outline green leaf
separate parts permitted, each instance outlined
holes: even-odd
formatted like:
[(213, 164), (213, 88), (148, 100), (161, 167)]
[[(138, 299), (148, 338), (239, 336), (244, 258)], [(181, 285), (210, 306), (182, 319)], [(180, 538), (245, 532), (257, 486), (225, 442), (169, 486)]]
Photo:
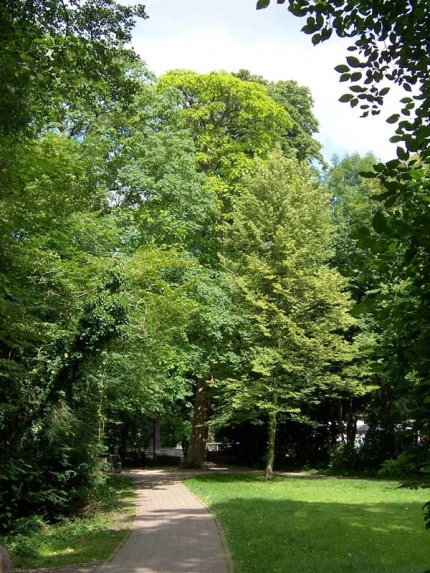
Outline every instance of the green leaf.
[(371, 250), (373, 254), (377, 254), (382, 253), (386, 250), (386, 241), (382, 240), (376, 240), (371, 246)]
[(306, 25), (301, 28), (302, 33), (303, 32), (308, 35), (314, 33), (316, 29), (315, 25)]
[(375, 300), (370, 298), (368, 298), (363, 301), (355, 305), (351, 310), (351, 314), (355, 317), (359, 315), (364, 313), (368, 313), (374, 310), (375, 306)]
[(386, 208), (390, 208), (394, 206), (398, 200), (398, 196), (394, 195), (393, 195), (385, 201), (384, 205)]
[(321, 31), (321, 40), (323, 41), (327, 40), (332, 36), (333, 30), (330, 28), (323, 28)]
[(398, 158), (402, 161), (406, 161), (409, 159), (410, 155), (408, 152), (401, 147), (397, 147), (396, 151)]
[(258, 10), (267, 8), (270, 4), (270, 0), (258, 0), (257, 2), (256, 9)]
[(385, 217), (383, 213), (381, 211), (377, 211), (374, 216), (372, 220), (372, 225), (374, 229), (377, 233), (382, 234), (385, 230), (387, 226), (387, 222)]
[(409, 152), (414, 152), (418, 151), (419, 147), (418, 141), (413, 137), (411, 136), (406, 136), (405, 139), (406, 146)]
[(387, 123), (392, 124), (396, 123), (399, 120), (400, 116), (399, 114), (392, 114), (386, 121)]
[(416, 169), (408, 172), (408, 175), (412, 178), (416, 180), (417, 180), (421, 179), (425, 177), (425, 174), (423, 170), (421, 169)]
[(370, 231), (368, 227), (366, 226), (361, 226), (353, 231), (352, 236), (353, 234), (353, 238), (357, 239), (370, 238)]
[(389, 161), (384, 165), (390, 170), (393, 169), (395, 169), (399, 166), (400, 162), (398, 159), (394, 159)]
[(339, 99), (340, 102), (345, 103), (343, 102), (348, 102), (353, 99), (354, 96), (351, 94), (343, 94)]
[(349, 65), (354, 68), (357, 67), (362, 67), (363, 65), (359, 60), (359, 59), (354, 56), (348, 56), (346, 59)]
[(392, 180), (390, 181), (384, 181), (384, 187), (388, 189), (390, 193), (393, 192), (397, 192), (401, 188), (401, 184), (397, 181), (396, 180)]
[(386, 167), (384, 163), (379, 163), (373, 166), (374, 170), (380, 173), (381, 173), (386, 170), (385, 169)]
[(349, 72), (349, 70), (350, 70), (348, 66), (344, 64), (340, 65), (339, 65), (334, 68), (338, 73), (342, 73)]
[(381, 194), (375, 195), (371, 195), (370, 198), (373, 201), (383, 201), (392, 196), (392, 191), (390, 190), (391, 191), (387, 191)]
[(380, 96), (384, 96), (388, 94), (390, 90), (390, 88), (388, 87), (386, 87), (381, 90), (380, 90), (379, 94)]

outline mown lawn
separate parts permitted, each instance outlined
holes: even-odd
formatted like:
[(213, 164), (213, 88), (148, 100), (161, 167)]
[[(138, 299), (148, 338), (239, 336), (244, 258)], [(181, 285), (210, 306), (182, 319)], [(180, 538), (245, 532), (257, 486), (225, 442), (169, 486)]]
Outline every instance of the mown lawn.
[(47, 524), (41, 519), (35, 518), (23, 520), (22, 531), (6, 537), (0, 537), (0, 545), (5, 545), (9, 552), (15, 569), (25, 569), (59, 567), (65, 565), (106, 560), (126, 537), (135, 511), (133, 503), (134, 495), (133, 481), (129, 477), (116, 475), (111, 477), (81, 517), (73, 519), (67, 519), (54, 525)]
[(186, 481), (187, 487), (201, 499), (217, 517), (225, 533), (237, 573), (421, 573), (430, 568), (430, 532), (425, 530), (421, 507), (430, 497), (429, 490), (400, 489), (396, 482), (358, 479), (276, 477), (272, 483), (265, 483), (259, 475), (215, 475), (195, 477)]

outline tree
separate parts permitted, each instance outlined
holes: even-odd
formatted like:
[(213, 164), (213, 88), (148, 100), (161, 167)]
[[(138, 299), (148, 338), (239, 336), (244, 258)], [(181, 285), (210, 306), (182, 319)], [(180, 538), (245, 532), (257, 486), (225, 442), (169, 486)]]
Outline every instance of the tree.
[[(391, 142), (398, 143), (396, 159), (375, 165), (373, 172), (367, 172), (367, 177), (378, 179), (386, 191), (379, 195), (381, 208), (373, 219), (373, 226), (379, 237), (372, 249), (378, 254), (381, 264), (388, 264), (386, 283), (369, 301), (368, 310), (373, 313), (381, 328), (391, 333), (382, 349), (384, 359), (382, 367), (387, 376), (398, 380), (397, 387), (399, 392), (412, 392), (416, 397), (416, 408), (411, 417), (419, 421), (416, 426), (426, 434), (429, 417), (426, 401), (428, 373), (428, 303), (427, 286), (430, 278), (428, 264), (430, 247), (427, 229), (430, 224), (427, 205), (429, 192), (430, 130), (428, 123), (430, 108), (428, 37), (427, 31), (430, 21), (430, 12), (425, 1), (374, 2), (369, 0), (358, 3), (347, 0), (335, 3), (304, 0), (288, 2), (290, 12), (300, 17), (307, 16), (304, 32), (312, 35), (314, 45), (329, 39), (334, 31), (340, 36), (354, 38), (356, 42), (348, 49), (356, 54), (347, 57), (346, 63), (336, 67), (342, 81), (351, 82), (350, 91), (339, 99), (355, 107), (359, 105), (363, 116), (380, 114), (389, 87), (382, 82), (393, 82), (408, 92), (402, 100), (399, 111), (388, 118), (387, 123), (398, 125)], [(259, 0), (256, 8), (265, 8), (270, 4), (270, 0)], [(282, 5), (286, 0), (277, 0)]]
[(297, 82), (290, 80), (274, 82), (269, 82), (262, 77), (253, 75), (247, 70), (241, 70), (233, 75), (245, 81), (252, 81), (265, 86), (269, 96), (286, 110), (291, 120), (292, 124), (285, 132), (281, 142), (282, 148), (286, 156), (295, 157), (300, 161), (306, 160), (311, 161), (316, 160), (325, 166), (325, 162), (321, 154), (321, 143), (313, 137), (318, 132), (319, 124), (312, 111), (314, 101), (308, 87), (299, 86)]
[[(109, 128), (101, 134), (100, 112), (124, 110), (131, 103), (140, 87), (141, 77), (136, 55), (123, 46), (129, 41), (135, 15), (145, 16), (143, 7), (129, 8), (110, 1), (69, 2), (7, 0), (0, 5), (2, 51), (0, 57), (0, 79), (2, 86), (0, 97), (0, 184), (2, 215), (0, 223), (0, 310), (0, 375), (2, 380), (0, 426), (2, 476), (8, 486), (2, 487), (2, 522), (8, 528), (20, 512), (44, 509), (51, 514), (80, 502), (99, 477), (99, 440), (94, 396), (99, 393), (90, 380), (91, 373), (97, 371), (103, 354), (120, 335), (120, 323), (127, 320), (120, 310), (123, 282), (116, 260), (111, 259), (120, 234), (115, 219), (107, 210), (106, 182), (110, 179), (109, 162), (111, 147), (106, 131), (112, 133), (113, 120)], [(89, 391), (88, 400), (83, 400), (83, 388)], [(117, 283), (111, 278), (118, 270)]]
[[(373, 268), (368, 259), (372, 238), (370, 231), (373, 218), (379, 210), (378, 204), (375, 198), (381, 191), (381, 187), (376, 181), (362, 178), (360, 174), (365, 171), (370, 172), (377, 161), (373, 154), (368, 153), (364, 158), (356, 154), (346, 156), (342, 159), (334, 158), (333, 165), (327, 172), (323, 179), (324, 185), (331, 198), (330, 205), (331, 214), (335, 224), (334, 247), (335, 252), (331, 263), (341, 274), (349, 279), (349, 289), (355, 302), (359, 303), (364, 299), (368, 292), (377, 286), (380, 276)], [(372, 236), (376, 239), (377, 235), (374, 230)]]
[(245, 179), (245, 189), (235, 207), (235, 219), (229, 231), (226, 248), (227, 264), (238, 290), (240, 303), (250, 323), (252, 332), (251, 363), (251, 374), (233, 396), (236, 407), (267, 415), (269, 422), (269, 436), (266, 475), (267, 481), (272, 478), (277, 418), (281, 411), (299, 417), (303, 402), (317, 401), (325, 394), (344, 385), (334, 365), (349, 362), (354, 355), (354, 349), (346, 340), (344, 335), (354, 322), (348, 312), (350, 304), (342, 277), (327, 265), (330, 254), (330, 228), (327, 198), (312, 181), (308, 167), (292, 159), (285, 159), (279, 151), (270, 156), (267, 162), (257, 160), (254, 171)]
[[(376, 198), (383, 190), (376, 180), (363, 178), (360, 173), (371, 172), (377, 160), (371, 153), (361, 158), (357, 153), (340, 159), (335, 158), (333, 167), (325, 175), (324, 184), (331, 197), (331, 211), (335, 224), (333, 265), (348, 281), (348, 287), (355, 304), (353, 312), (358, 317), (355, 330), (351, 333), (354, 338), (359, 337), (365, 350), (354, 364), (358, 377), (369, 387), (369, 393), (359, 398), (348, 396), (338, 403), (339, 413), (338, 418), (346, 427), (346, 442), (338, 451), (337, 462), (352, 468), (378, 468), (383, 460), (394, 454), (397, 441), (394, 429), (397, 414), (391, 379), (380, 372), (377, 365), (381, 357), (381, 344), (384, 334), (372, 315), (366, 312), (368, 300), (387, 283), (387, 271), (395, 260), (395, 253), (391, 253), (392, 259), (382, 259), (374, 248), (381, 236), (372, 228), (372, 220), (382, 215)], [(357, 449), (355, 440), (357, 413), (366, 415), (366, 423), (370, 429), (366, 435), (364, 447)], [(372, 434), (378, 439), (369, 439)]]
[(137, 58), (133, 51), (124, 47), (130, 40), (135, 17), (146, 17), (143, 5), (128, 8), (110, 0), (75, 0), (69, 3), (42, 0), (37, 3), (19, 0), (6, 0), (0, 7), (1, 34), (2, 52), (0, 56), (0, 82), (3, 87), (0, 97), (0, 134), (9, 136), (39, 128), (61, 105), (89, 105), (96, 109), (103, 107), (102, 101), (107, 97), (128, 103), (137, 86), (134, 76), (123, 75), (124, 64), (133, 65)]
[[(193, 374), (196, 384), (194, 423), (187, 458), (188, 464), (201, 466), (205, 458), (205, 446), (208, 428), (207, 424), (210, 407), (210, 394), (217, 374), (225, 365), (226, 356), (230, 354), (231, 324), (234, 320), (231, 307), (226, 299), (227, 293), (221, 286), (222, 274), (219, 270), (218, 253), (222, 250), (226, 229), (233, 216), (233, 197), (241, 194), (241, 175), (249, 169), (254, 156), (266, 156), (276, 143), (280, 141), (290, 121), (284, 109), (268, 96), (263, 86), (243, 81), (225, 72), (215, 72), (205, 75), (183, 70), (174, 70), (161, 77), (157, 85), (158, 92), (175, 95), (183, 118), (193, 138), (199, 170), (208, 177), (207, 185), (217, 196), (217, 214), (210, 234), (215, 238), (210, 255), (203, 263), (207, 267), (209, 282), (203, 281), (196, 291), (196, 297), (201, 307), (201, 317), (207, 317), (196, 321), (196, 327), (189, 332), (190, 341), (200, 359), (195, 365)], [(215, 298), (223, 301), (223, 305), (215, 303)]]
[(251, 158), (255, 156), (266, 156), (272, 150), (275, 143), (281, 141), (286, 129), (291, 125), (289, 117), (285, 110), (269, 97), (264, 87), (252, 82), (244, 82), (225, 72), (213, 72), (206, 75), (184, 70), (174, 70), (161, 77), (157, 87), (161, 91), (176, 89), (178, 93), (186, 124), (193, 134), (200, 170), (206, 173), (211, 179), (211, 185), (222, 201), (224, 214), (229, 213), (231, 207), (229, 203), (231, 194), (238, 193), (237, 186), (243, 173), (247, 170)]

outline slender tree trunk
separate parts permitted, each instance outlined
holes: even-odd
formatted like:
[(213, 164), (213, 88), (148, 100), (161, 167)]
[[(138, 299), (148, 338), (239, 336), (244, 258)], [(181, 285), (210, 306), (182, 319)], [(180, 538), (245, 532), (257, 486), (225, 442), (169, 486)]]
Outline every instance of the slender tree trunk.
[[(278, 378), (277, 374), (273, 377), (272, 406), (273, 410), (269, 413), (268, 434), (268, 445), (266, 466), (265, 481), (271, 481), (273, 478), (273, 468), (275, 453), (276, 432), (277, 426), (277, 413), (278, 391), (277, 392), (278, 384)], [(279, 341), (278, 346), (279, 348)]]
[(339, 410), (338, 425), (338, 429), (339, 435), (341, 439), (342, 444), (345, 444), (344, 424), (343, 421), (343, 408), (342, 399), (339, 399)]
[(276, 411), (274, 411), (269, 414), (268, 437), (268, 448), (266, 466), (265, 481), (271, 481), (273, 477), (273, 466), (275, 454), (276, 428), (277, 426)]
[(206, 460), (206, 450), (208, 434), (208, 427), (207, 423), (210, 409), (210, 400), (208, 394), (208, 384), (206, 379), (202, 379), (198, 381), (196, 393), (193, 418), (193, 423), (191, 436), (186, 458), (186, 463), (195, 467), (202, 467)]

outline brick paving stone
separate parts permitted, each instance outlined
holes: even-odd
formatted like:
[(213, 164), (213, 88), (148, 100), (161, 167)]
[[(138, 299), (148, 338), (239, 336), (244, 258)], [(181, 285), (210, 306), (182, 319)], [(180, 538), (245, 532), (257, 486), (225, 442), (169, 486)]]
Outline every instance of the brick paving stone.
[(232, 573), (233, 566), (225, 540), (214, 518), (208, 511), (187, 489), (180, 481), (189, 475), (177, 470), (135, 470), (128, 473), (134, 478), (136, 489), (136, 516), (133, 523), (131, 534), (115, 554), (99, 568), (100, 573)]

